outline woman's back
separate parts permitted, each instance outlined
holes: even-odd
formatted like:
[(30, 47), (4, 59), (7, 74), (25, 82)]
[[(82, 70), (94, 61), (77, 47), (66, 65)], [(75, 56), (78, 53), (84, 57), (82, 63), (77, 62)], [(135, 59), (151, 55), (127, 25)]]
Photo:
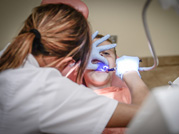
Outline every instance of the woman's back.
[[(11, 69), (4, 71), (0, 73), (0, 104), (0, 133), (4, 134), (5, 133), (36, 133), (40, 130), (38, 130), (39, 116), (38, 118), (39, 113), (38, 109), (41, 104), (40, 103), (39, 97), (40, 89), (44, 87), (44, 82), (43, 82), (46, 76), (45, 75), (44, 71), (48, 69), (38, 68), (38, 64), (31, 56), (28, 61), (22, 66), (16, 69)], [(44, 76), (43, 78), (39, 77), (43, 75)]]
[(42, 132), (47, 133), (69, 133), (80, 134), (85, 132), (86, 134), (99, 133), (104, 129), (101, 125), (95, 125), (98, 124), (108, 123), (107, 122), (106, 118), (110, 119), (111, 115), (108, 111), (112, 112), (116, 109), (117, 101), (110, 100), (105, 97), (100, 97), (92, 91), (84, 86), (80, 86), (67, 78), (63, 77), (57, 69), (46, 67), (48, 68), (40, 68), (37, 63), (35, 59), (32, 55), (29, 55), (27, 59), (26, 63), (19, 68), (15, 69), (9, 69), (4, 71), (0, 73), (0, 133), (5, 134), (34, 134)]

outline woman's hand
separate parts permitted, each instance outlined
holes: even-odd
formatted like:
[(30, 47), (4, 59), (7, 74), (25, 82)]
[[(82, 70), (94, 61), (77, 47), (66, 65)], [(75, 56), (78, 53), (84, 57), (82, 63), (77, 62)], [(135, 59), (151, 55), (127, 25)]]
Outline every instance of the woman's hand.
[[(104, 57), (100, 55), (100, 52), (103, 51), (116, 47), (116, 44), (112, 44), (103, 46), (99, 46), (98, 48), (99, 43), (100, 44), (104, 41), (108, 39), (110, 36), (111, 35), (107, 35), (102, 38), (95, 41), (92, 45), (92, 49), (89, 60), (87, 67), (87, 69), (96, 70), (98, 68), (98, 64), (93, 64), (92, 61), (94, 60), (98, 60), (106, 64), (107, 65), (108, 65), (108, 61)], [(97, 36), (98, 32), (97, 30), (92, 36), (92, 40)]]
[(116, 60), (116, 75), (122, 79), (123, 78), (123, 74), (130, 71), (136, 71), (141, 78), (139, 71), (138, 72), (139, 66), (139, 58), (137, 57), (127, 56), (123, 56), (121, 57)]

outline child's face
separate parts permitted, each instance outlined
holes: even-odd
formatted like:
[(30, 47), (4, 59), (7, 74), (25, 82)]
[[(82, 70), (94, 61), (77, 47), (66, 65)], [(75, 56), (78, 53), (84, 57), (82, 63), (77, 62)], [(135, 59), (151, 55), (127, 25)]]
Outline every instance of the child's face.
[[(94, 84), (94, 85), (100, 82), (102, 84), (110, 83), (112, 79), (113, 72), (104, 72), (91, 70), (87, 70), (85, 73), (84, 78), (87, 85), (87, 87), (90, 82), (90, 84)], [(100, 52), (101, 56), (105, 57), (107, 59), (109, 66), (109, 68), (113, 68), (117, 65), (115, 64), (116, 58), (116, 56), (114, 48)], [(112, 44), (108, 41), (105, 41), (98, 46), (107, 45)], [(95, 42), (98, 39), (94, 39)]]

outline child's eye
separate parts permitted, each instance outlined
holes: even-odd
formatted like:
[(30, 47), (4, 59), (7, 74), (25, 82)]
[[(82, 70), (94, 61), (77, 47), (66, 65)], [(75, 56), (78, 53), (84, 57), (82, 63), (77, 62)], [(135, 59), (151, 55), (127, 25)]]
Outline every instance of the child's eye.
[(107, 52), (103, 52), (104, 55), (109, 55), (109, 53)]

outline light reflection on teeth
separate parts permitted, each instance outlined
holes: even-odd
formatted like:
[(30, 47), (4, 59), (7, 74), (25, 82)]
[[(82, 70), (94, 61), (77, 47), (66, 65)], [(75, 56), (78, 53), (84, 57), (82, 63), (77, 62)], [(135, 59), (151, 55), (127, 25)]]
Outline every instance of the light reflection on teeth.
[(108, 69), (109, 68), (108, 65), (107, 65), (102, 62), (98, 62), (97, 65), (98, 63), (98, 68), (94, 71), (99, 71), (106, 72)]

